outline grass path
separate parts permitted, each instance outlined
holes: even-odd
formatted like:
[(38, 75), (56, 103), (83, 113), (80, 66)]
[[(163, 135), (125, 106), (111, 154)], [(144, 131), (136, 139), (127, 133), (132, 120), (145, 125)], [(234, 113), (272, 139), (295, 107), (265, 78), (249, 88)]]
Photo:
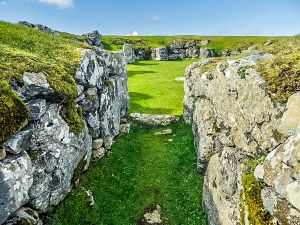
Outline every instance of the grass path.
[[(196, 158), (191, 127), (181, 119), (178, 123), (167, 126), (173, 130), (173, 134), (164, 136), (155, 136), (154, 133), (166, 128), (160, 127), (155, 127), (133, 124), (129, 135), (122, 135), (118, 137), (111, 150), (104, 159), (92, 162), (88, 171), (82, 178), (80, 183), (61, 204), (53, 214), (53, 225), (133, 225), (138, 224), (146, 209), (159, 204), (162, 209), (162, 219), (165, 225), (205, 225), (206, 221), (202, 206), (201, 194), (203, 179), (196, 171)], [(129, 66), (129, 88), (131, 95), (131, 101), (132, 111), (140, 111), (150, 113), (167, 113), (182, 114), (183, 83), (175, 83), (174, 78), (183, 73), (185, 65), (190, 64), (191, 60), (176, 62), (141, 62)], [(94, 207), (89, 207), (88, 197), (82, 188), (92, 191), (95, 201)], [(140, 99), (144, 95), (150, 95), (151, 99)], [(149, 70), (153, 73), (146, 72), (140, 72)]]

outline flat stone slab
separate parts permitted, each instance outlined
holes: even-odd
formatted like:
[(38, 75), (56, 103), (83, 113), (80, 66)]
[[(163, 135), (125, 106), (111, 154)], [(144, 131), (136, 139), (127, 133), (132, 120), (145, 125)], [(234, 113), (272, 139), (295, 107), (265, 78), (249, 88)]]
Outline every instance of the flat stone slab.
[(166, 126), (179, 121), (179, 117), (173, 115), (163, 114), (159, 115), (155, 114), (150, 114), (136, 113), (132, 113), (131, 112), (130, 117), (134, 122), (136, 122), (148, 125), (159, 125)]
[(185, 81), (185, 77), (178, 77), (174, 79), (176, 80), (174, 81), (183, 82)]

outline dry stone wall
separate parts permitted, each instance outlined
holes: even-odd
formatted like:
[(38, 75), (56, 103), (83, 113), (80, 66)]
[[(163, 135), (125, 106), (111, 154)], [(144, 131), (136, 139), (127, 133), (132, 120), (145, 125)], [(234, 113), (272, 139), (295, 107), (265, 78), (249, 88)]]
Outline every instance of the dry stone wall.
[(129, 99), (127, 85), (127, 72), (125, 60), (122, 52), (114, 53), (96, 48), (92, 50), (81, 49), (82, 59), (75, 75), (76, 82), (78, 86), (77, 108), (82, 108), (84, 120), (84, 127), (80, 134), (76, 135), (70, 131), (70, 127), (60, 114), (63, 102), (61, 98), (56, 94), (47, 82), (46, 73), (24, 73), (23, 84), (15, 83), (13, 87), (17, 95), (23, 100), (30, 110), (28, 125), (21, 131), (13, 135), (10, 140), (1, 146), (7, 154), (0, 162), (0, 224), (4, 223), (11, 215), (19, 216), (22, 205), (29, 205), (39, 212), (47, 212), (60, 203), (79, 180), (80, 174), (88, 168), (93, 151), (102, 151), (102, 155), (111, 147), (114, 137), (119, 134), (121, 123), (126, 122), (125, 118), (129, 108)]
[[(300, 122), (299, 93), (293, 94), (286, 105), (281, 105), (273, 102), (265, 89), (266, 83), (254, 68), (258, 60), (264, 60), (273, 56), (266, 54), (251, 54), (236, 60), (221, 61), (215, 65), (209, 58), (191, 65), (186, 69), (185, 82), (184, 116), (186, 121), (192, 124), (197, 152), (198, 168), (205, 176), (203, 191), (203, 203), (209, 219), (209, 224), (217, 225), (240, 224), (265, 224), (257, 223), (260, 219), (267, 224), (300, 224), (300, 178), (299, 147), (300, 138), (299, 134)], [(252, 197), (246, 195), (250, 191)], [(257, 213), (253, 217), (252, 212)], [(255, 166), (251, 169), (250, 164)], [(253, 192), (254, 188), (258, 192)]]

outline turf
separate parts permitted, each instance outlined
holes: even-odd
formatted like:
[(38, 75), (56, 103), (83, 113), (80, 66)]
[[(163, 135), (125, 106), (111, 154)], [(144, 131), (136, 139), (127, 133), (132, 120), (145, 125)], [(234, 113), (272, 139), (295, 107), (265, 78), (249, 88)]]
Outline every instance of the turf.
[[(160, 127), (151, 127), (139, 125), (133, 125), (130, 135), (124, 136), (120, 136), (117, 140), (109, 154), (102, 160), (98, 161), (93, 161), (86, 175), (84, 175), (79, 185), (56, 210), (53, 216), (53, 224), (58, 225), (82, 224), (99, 225), (129, 225), (137, 224), (142, 216), (146, 208), (159, 204), (162, 208), (162, 218), (165, 224), (183, 224), (196, 225), (206, 224), (206, 220), (201, 205), (201, 193), (203, 178), (199, 176), (196, 170), (196, 157), (193, 142), (193, 135), (190, 127), (181, 120), (179, 123), (170, 126), (174, 131), (173, 135), (165, 136), (153, 136), (155, 132), (162, 130)], [(88, 199), (83, 189), (84, 188), (92, 191), (95, 199), (95, 207), (88, 207)], [(168, 139), (173, 139), (172, 143)]]
[(131, 105), (130, 112), (137, 112), (157, 114), (161, 114), (165, 113), (169, 114), (180, 115), (183, 113), (183, 99), (184, 93), (183, 86), (183, 82), (175, 81), (175, 78), (184, 76), (185, 68), (193, 62), (200, 60), (198, 59), (186, 59), (188, 60), (176, 61), (140, 61), (134, 64), (128, 65), (129, 75), (129, 79), (128, 84), (130, 93)]

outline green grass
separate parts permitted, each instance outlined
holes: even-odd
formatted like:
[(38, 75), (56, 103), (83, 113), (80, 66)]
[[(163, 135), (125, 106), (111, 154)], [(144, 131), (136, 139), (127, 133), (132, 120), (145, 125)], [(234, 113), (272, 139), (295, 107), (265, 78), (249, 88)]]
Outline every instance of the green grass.
[(157, 114), (161, 114), (165, 113), (169, 114), (180, 115), (183, 113), (183, 98), (184, 94), (183, 87), (183, 82), (175, 81), (175, 78), (184, 76), (185, 68), (193, 62), (200, 60), (198, 59), (187, 59), (189, 60), (175, 61), (140, 61), (134, 64), (128, 65), (129, 75), (129, 79), (128, 84), (130, 93), (131, 105), (131, 112), (137, 112)]
[[(76, 49), (80, 47), (88, 49), (88, 46), (65, 38), (59, 37), (20, 25), (16, 25), (4, 22), (0, 22), (0, 92), (1, 96), (0, 101), (1, 108), (0, 113), (0, 143), (4, 142), (15, 132), (22, 128), (26, 122), (27, 118), (22, 115), (28, 115), (28, 111), (26, 107), (22, 107), (23, 110), (19, 110), (22, 105), (21, 101), (17, 96), (13, 94), (8, 84), (12, 78), (22, 81), (22, 76), (24, 72), (44, 72), (47, 76), (48, 81), (52, 88), (56, 91), (58, 99), (63, 100), (67, 108), (75, 104), (75, 99), (77, 96), (77, 86), (73, 77), (81, 59), (81, 53)], [(83, 121), (74, 109), (72, 118), (77, 118), (76, 123), (70, 124), (71, 130), (76, 133), (80, 132), (79, 128), (83, 126)], [(16, 121), (10, 124), (11, 119)], [(13, 114), (7, 113), (14, 111)]]
[[(155, 132), (162, 130), (162, 128), (137, 125), (133, 125), (130, 135), (119, 137), (108, 155), (103, 159), (99, 161), (93, 161), (87, 173), (83, 177), (80, 184), (55, 211), (53, 224), (58, 225), (84, 224), (97, 225), (124, 225), (137, 224), (145, 209), (154, 205), (159, 204), (162, 208), (162, 217), (165, 224), (175, 225), (180, 224), (196, 225), (206, 224), (201, 202), (202, 178), (198, 174), (196, 170), (196, 157), (193, 142), (193, 135), (191, 131), (191, 127), (187, 125), (182, 120), (178, 123), (170, 126), (174, 131), (174, 135), (162, 136), (153, 136)], [(83, 187), (92, 191), (95, 199), (95, 207), (88, 207), (88, 199), (85, 193), (82, 189)], [(169, 142), (168, 139), (173, 139), (173, 142)]]
[(253, 45), (262, 46), (266, 41), (270, 39), (275, 40), (279, 40), (283, 37), (267, 37), (245, 36), (104, 36), (103, 41), (105, 48), (109, 50), (121, 50), (124, 43), (132, 43), (134, 48), (142, 48), (146, 49), (151, 48), (161, 47), (169, 45), (175, 40), (207, 40), (207, 39), (211, 40), (211, 43), (204, 47), (213, 48), (216, 52), (221, 52), (226, 49), (233, 50), (246, 49)]

